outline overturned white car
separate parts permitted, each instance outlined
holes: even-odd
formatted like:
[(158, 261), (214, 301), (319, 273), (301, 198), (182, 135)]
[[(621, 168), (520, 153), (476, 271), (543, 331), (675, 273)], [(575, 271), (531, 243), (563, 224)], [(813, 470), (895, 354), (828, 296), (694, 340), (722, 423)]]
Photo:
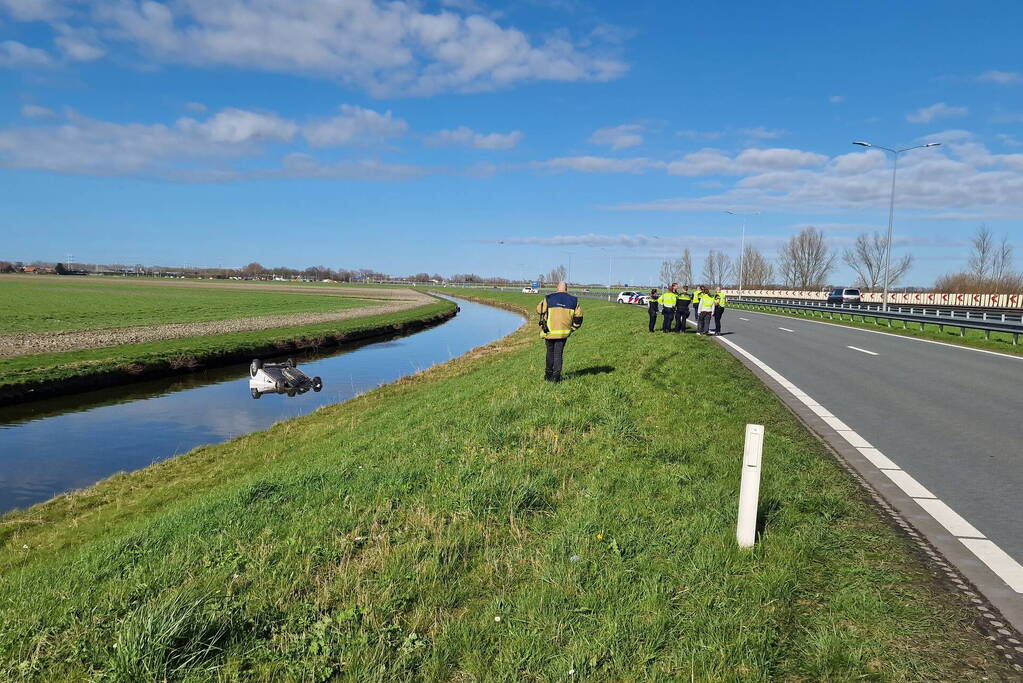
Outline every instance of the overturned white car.
[(254, 359), (250, 365), (250, 378), (249, 383), (250, 393), (253, 399), (258, 399), (264, 394), (270, 393), (285, 394), (289, 396), (305, 393), (311, 389), (318, 393), (322, 388), (322, 381), (320, 377), (310, 377), (302, 371), (298, 369), (294, 361), (290, 359), (284, 362), (266, 363), (259, 359)]

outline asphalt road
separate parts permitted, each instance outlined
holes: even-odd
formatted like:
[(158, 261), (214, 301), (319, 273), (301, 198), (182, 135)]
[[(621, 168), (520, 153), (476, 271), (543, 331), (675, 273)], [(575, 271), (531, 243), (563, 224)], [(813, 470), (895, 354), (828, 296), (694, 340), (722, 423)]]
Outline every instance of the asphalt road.
[(1023, 564), (1023, 359), (914, 340), (909, 338), (792, 318), (732, 309), (724, 315), (725, 338), (747, 350), (819, 402), (977, 528), (1015, 560)]

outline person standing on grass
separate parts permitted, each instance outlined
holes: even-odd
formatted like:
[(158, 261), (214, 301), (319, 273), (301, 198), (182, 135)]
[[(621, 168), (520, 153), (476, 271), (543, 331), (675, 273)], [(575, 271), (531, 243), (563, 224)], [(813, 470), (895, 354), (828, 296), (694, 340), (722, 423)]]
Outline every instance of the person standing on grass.
[(540, 317), (541, 336), (546, 342), (546, 365), (544, 379), (551, 382), (561, 382), (564, 348), (570, 334), (583, 324), (583, 314), (577, 297), (568, 294), (567, 282), (558, 282), (556, 291), (546, 296), (537, 306), (536, 310)]
[(719, 286), (716, 290), (714, 297), (715, 302), (713, 314), (714, 324), (715, 326), (714, 335), (721, 335), (721, 321), (727, 300), (726, 296)]
[(702, 335), (708, 335), (710, 330), (710, 321), (714, 311), (715, 300), (709, 291), (708, 287), (705, 285), (700, 288), (697, 306), (698, 321), (697, 334)]
[(678, 301), (676, 305), (676, 314), (675, 312), (676, 327), (675, 331), (679, 333), (684, 333), (686, 328), (686, 322), (688, 318), (690, 306), (693, 300), (693, 295), (689, 290), (689, 285), (685, 284), (681, 292), (678, 292)]
[(662, 307), (663, 319), (662, 332), (670, 332), (675, 314), (675, 309), (677, 302), (677, 283), (672, 283), (667, 291), (662, 294), (658, 300)]
[(656, 288), (652, 288), (650, 292), (647, 303), (648, 307), (649, 325), (649, 332), (653, 333), (655, 331), (659, 309), (659, 299)]

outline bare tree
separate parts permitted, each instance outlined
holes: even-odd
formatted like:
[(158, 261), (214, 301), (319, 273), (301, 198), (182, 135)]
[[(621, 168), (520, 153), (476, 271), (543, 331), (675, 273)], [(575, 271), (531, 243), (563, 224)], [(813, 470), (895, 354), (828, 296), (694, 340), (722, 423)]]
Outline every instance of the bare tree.
[(693, 267), (691, 253), (689, 248), (685, 248), (678, 263), (677, 279), (679, 283), (693, 285)]
[(990, 277), (995, 257), (995, 248), (993, 234), (985, 224), (981, 224), (971, 241), (972, 245), (972, 251), (968, 260), (968, 266), (971, 273), (977, 278), (982, 280)]
[[(858, 236), (853, 248), (845, 250), (842, 257), (843, 261), (857, 273), (857, 285), (867, 289), (877, 289), (883, 287), (884, 270), (887, 245), (887, 238), (882, 236), (879, 232), (875, 232), (871, 235), (865, 233)], [(903, 278), (912, 266), (913, 260), (912, 255), (905, 255), (890, 266), (889, 287), (894, 285)]]
[(712, 249), (708, 254), (702, 273), (702, 278), (707, 286), (719, 287), (724, 285), (725, 281), (729, 279), (733, 270), (731, 260), (728, 255), (724, 252)]
[(661, 261), (659, 276), (659, 284), (663, 287), (667, 287), (674, 281), (675, 273), (675, 263), (669, 260)]
[(834, 255), (830, 253), (824, 239), (823, 233), (812, 226), (808, 226), (791, 238), (782, 249), (778, 263), (778, 270), (787, 285), (794, 288), (806, 290), (820, 288), (825, 282), (834, 265)]
[(742, 272), (741, 281), (744, 287), (760, 287), (770, 284), (774, 273), (774, 269), (771, 263), (765, 258), (761, 252), (751, 245), (746, 245), (743, 251), (741, 267)]
[(556, 267), (543, 276), (542, 280), (549, 283), (556, 284), (566, 280), (567, 276), (567, 267), (563, 264)]
[(1004, 235), (994, 254), (992, 260), (992, 279), (999, 281), (1003, 280), (1013, 272), (1013, 247), (1008, 241), (1008, 237)]

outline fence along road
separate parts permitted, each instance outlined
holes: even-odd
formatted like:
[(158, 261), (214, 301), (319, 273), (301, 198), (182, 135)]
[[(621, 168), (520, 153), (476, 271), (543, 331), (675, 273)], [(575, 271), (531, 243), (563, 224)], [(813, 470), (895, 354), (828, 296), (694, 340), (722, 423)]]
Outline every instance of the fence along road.
[[(860, 329), (732, 308), (724, 317), (726, 335), (721, 340), (737, 345), (814, 399), (849, 429), (853, 430), (904, 472), (886, 472), (904, 491), (946, 528), (979, 558), (988, 545), (962, 538), (983, 536), (1009, 556), (994, 560), (1006, 585), (1002, 593), (1017, 601), (998, 605), (1007, 618), (1013, 612), (1017, 629), (1023, 627), (1023, 475), (1023, 358)], [(921, 488), (913, 492), (913, 479)]]

